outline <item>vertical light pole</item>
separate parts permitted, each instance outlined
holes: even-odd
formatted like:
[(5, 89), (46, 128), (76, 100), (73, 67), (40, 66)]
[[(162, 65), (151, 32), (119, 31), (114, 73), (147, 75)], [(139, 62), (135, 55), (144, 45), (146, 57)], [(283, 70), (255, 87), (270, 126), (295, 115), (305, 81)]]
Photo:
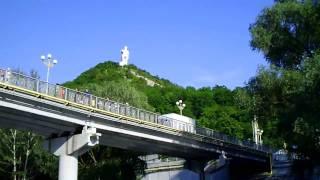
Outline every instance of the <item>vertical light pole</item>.
[(257, 126), (257, 122), (256, 115), (254, 115), (254, 120), (252, 122), (252, 127), (253, 137), (253, 141), (257, 144), (258, 141), (257, 136), (257, 131), (258, 127)]
[(46, 92), (48, 95), (49, 86), (49, 82), (50, 68), (51, 68), (56, 64), (59, 62), (55, 59), (53, 59), (51, 54), (48, 54), (46, 58), (43, 54), (41, 57), (41, 60), (44, 64), (45, 65), (47, 66), (47, 75), (46, 81), (47, 83)]
[(254, 142), (259, 145), (261, 145), (263, 141), (262, 142), (262, 138), (263, 130), (259, 128), (258, 123), (256, 116), (255, 114), (254, 119), (252, 122), (253, 138)]
[(187, 106), (182, 102), (184, 101), (180, 100), (176, 102), (176, 104), (180, 111), (180, 115), (182, 115), (182, 113), (183, 109)]
[(263, 143), (262, 138), (263, 130), (262, 129), (258, 129), (257, 133), (258, 135), (258, 140), (259, 140), (258, 144), (262, 145)]

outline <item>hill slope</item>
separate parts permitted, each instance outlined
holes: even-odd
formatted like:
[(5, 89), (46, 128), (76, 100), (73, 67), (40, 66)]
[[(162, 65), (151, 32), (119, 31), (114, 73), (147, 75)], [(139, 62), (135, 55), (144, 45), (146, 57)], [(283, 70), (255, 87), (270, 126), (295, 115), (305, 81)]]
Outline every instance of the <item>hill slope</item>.
[(145, 71), (140, 69), (133, 65), (121, 67), (115, 62), (107, 61), (108, 62), (101, 63), (90, 69), (84, 72), (78, 77), (74, 81), (66, 82), (64, 85), (71, 88), (76, 88), (83, 91), (87, 89), (94, 94), (103, 97), (108, 98), (142, 108), (155, 111), (155, 109), (152, 102), (152, 98), (148, 99), (149, 92), (153, 89), (159, 90), (164, 88), (172, 88), (183, 89), (167, 80), (158, 78)]
[(249, 113), (246, 109), (241, 109), (236, 100), (242, 89), (237, 89), (232, 91), (223, 86), (217, 86), (212, 88), (208, 87), (197, 89), (190, 87), (184, 88), (173, 83), (168, 80), (159, 78), (144, 70), (132, 65), (121, 67), (115, 62), (108, 61), (99, 64), (83, 73), (72, 81), (64, 83), (67, 87), (76, 88), (83, 91), (87, 89), (92, 93), (99, 96), (115, 100), (138, 107), (161, 113), (165, 113), (178, 112), (175, 102), (181, 98), (187, 106), (182, 113), (193, 118), (198, 119), (198, 123), (203, 125), (223, 132), (230, 135), (234, 135), (241, 138), (247, 138), (251, 136), (250, 130)]

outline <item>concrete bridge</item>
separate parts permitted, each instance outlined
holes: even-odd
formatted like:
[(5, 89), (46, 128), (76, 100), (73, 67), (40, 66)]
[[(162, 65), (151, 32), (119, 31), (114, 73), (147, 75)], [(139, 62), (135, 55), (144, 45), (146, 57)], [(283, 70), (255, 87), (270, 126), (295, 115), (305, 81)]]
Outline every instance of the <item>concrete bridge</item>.
[[(198, 165), (193, 169), (201, 173), (206, 162), (217, 158), (223, 151), (230, 160), (230, 165), (237, 172), (246, 173), (253, 171), (271, 171), (271, 154), (266, 147), (227, 136), (210, 129), (200, 127), (186, 128), (192, 125), (172, 119), (164, 118), (159, 114), (147, 111), (106, 99), (60, 86), (51, 84), (20, 74), (0, 69), (0, 127), (13, 128), (30, 131), (44, 136), (48, 139), (45, 144), (46, 148), (59, 157), (59, 179), (77, 179), (78, 157), (94, 145), (98, 144), (152, 154), (156, 153), (183, 158)], [(183, 127), (182, 129), (173, 127)]]

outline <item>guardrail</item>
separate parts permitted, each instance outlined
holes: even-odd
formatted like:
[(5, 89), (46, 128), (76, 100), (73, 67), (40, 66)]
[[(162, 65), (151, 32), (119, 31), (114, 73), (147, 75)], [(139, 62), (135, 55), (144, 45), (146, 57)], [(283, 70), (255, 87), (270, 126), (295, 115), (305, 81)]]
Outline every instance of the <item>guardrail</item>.
[(196, 127), (192, 124), (183, 122), (175, 119), (164, 117), (159, 114), (134, 107), (127, 104), (121, 103), (104, 98), (98, 97), (91, 94), (68, 88), (62, 86), (57, 84), (51, 84), (32, 77), (28, 76), (24, 74), (14, 72), (9, 69), (8, 70), (0, 69), (0, 82), (6, 84), (21, 88), (30, 91), (52, 97), (63, 100), (66, 104), (69, 102), (103, 111), (117, 115), (123, 116), (148, 122), (157, 124), (168, 127), (173, 130), (177, 130), (188, 133), (200, 135), (204, 137), (213, 138), (217, 140), (247, 148), (253, 149), (265, 152), (271, 152), (269, 147), (262, 145), (258, 145), (251, 141), (243, 141), (233, 137), (218, 132), (211, 129), (197, 126)]

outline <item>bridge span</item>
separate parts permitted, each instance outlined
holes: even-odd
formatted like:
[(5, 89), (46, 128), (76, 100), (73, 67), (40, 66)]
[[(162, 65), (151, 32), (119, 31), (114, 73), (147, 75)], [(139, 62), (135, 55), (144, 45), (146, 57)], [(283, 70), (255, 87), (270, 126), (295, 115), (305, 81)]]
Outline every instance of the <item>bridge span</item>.
[(63, 87), (59, 85), (50, 84), (24, 75), (9, 71), (0, 69), (0, 127), (9, 128), (13, 128), (30, 131), (42, 135), (48, 139), (46, 145), (47, 149), (59, 157), (59, 179), (77, 179), (77, 157), (94, 145), (98, 144), (152, 154), (156, 153), (204, 162), (214, 159), (216, 159), (223, 151), (227, 157), (231, 159), (231, 164), (244, 169), (258, 169), (262, 171), (269, 171), (271, 166), (271, 155), (269, 151), (266, 147), (252, 143), (254, 142), (242, 141), (237, 139), (217, 132), (213, 130), (201, 127), (194, 127), (190, 128), (191, 125), (174, 119), (165, 118), (159, 114), (140, 109), (124, 104), (95, 96), (91, 94), (81, 92)]

